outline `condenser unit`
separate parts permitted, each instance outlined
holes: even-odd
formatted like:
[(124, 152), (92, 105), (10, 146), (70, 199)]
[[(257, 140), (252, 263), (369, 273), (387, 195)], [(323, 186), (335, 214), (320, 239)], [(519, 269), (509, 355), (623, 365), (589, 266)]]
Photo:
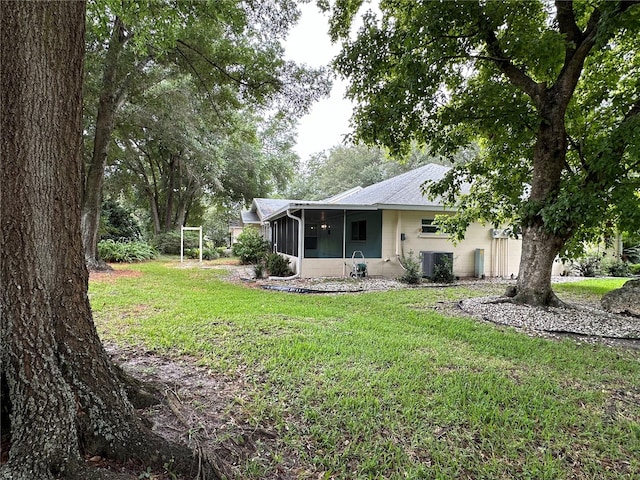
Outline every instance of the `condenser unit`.
[(422, 276), (428, 278), (433, 277), (434, 269), (435, 265), (443, 265), (448, 264), (452, 272), (453, 266), (453, 252), (422, 251), (420, 253), (422, 261)]

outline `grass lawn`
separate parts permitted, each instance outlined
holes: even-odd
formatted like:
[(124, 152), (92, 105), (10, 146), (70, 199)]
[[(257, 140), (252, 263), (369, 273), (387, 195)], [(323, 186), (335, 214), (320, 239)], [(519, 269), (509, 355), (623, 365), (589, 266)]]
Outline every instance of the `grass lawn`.
[[(169, 356), (186, 355), (226, 378), (243, 375), (250, 388), (241, 409), (256, 427), (273, 429), (280, 439), (281, 453), (248, 463), (243, 478), (275, 478), (282, 458), (293, 451), (318, 478), (361, 479), (459, 479), (570, 479), (640, 478), (640, 352), (591, 345), (551, 341), (457, 316), (446, 316), (430, 308), (439, 301), (451, 301), (483, 293), (462, 287), (405, 290), (343, 295), (300, 295), (256, 289), (224, 281), (224, 269), (176, 268), (176, 264), (159, 261), (120, 267), (142, 273), (89, 284), (96, 324), (102, 339), (123, 345), (135, 345)], [(558, 285), (559, 297), (597, 297), (624, 281), (592, 282)]]

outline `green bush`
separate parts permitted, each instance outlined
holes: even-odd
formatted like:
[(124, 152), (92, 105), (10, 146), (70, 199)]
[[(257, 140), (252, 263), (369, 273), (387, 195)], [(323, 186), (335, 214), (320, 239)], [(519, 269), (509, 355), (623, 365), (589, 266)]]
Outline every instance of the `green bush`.
[(626, 277), (630, 275), (630, 268), (629, 263), (619, 258), (605, 258), (601, 263), (601, 269), (607, 274), (614, 277)]
[(269, 248), (269, 243), (263, 238), (258, 230), (254, 228), (245, 228), (242, 233), (238, 236), (237, 242), (233, 245), (232, 249), (233, 255), (238, 256), (242, 264), (257, 263), (262, 261), (267, 253)]
[(640, 275), (640, 264), (631, 264), (630, 267), (630, 273), (634, 275)]
[(434, 264), (433, 269), (433, 274), (431, 278), (432, 281), (438, 283), (452, 283), (455, 279), (453, 272), (453, 263), (449, 256), (444, 255), (442, 259), (441, 263)]
[(204, 248), (203, 251), (203, 260), (214, 260), (220, 258), (220, 255), (215, 248)]
[(279, 254), (275, 253), (269, 253), (266, 258), (266, 267), (269, 272), (272, 276), (283, 277), (291, 275), (293, 273), (289, 267), (290, 260)]
[(253, 267), (255, 277), (258, 279), (262, 278), (264, 275), (265, 267), (264, 263), (260, 262), (256, 263)]
[(413, 251), (409, 251), (408, 256), (404, 256), (399, 260), (404, 270), (403, 276), (400, 276), (398, 280), (403, 283), (412, 284), (417, 284), (421, 283), (422, 279), (420, 269), (420, 263), (418, 259), (414, 258)]
[(101, 207), (100, 230), (100, 240), (133, 241), (141, 240), (141, 227), (132, 210), (125, 207), (113, 199), (105, 199), (102, 203)]
[(594, 277), (600, 274), (601, 257), (596, 255), (589, 255), (580, 258), (576, 260), (574, 266), (574, 270), (582, 276), (587, 277)]
[[(213, 260), (221, 258), (216, 249), (204, 247), (203, 249), (202, 258), (204, 260)], [(199, 248), (191, 248), (185, 250), (184, 253), (185, 256), (190, 259), (198, 259), (200, 258), (199, 254), (200, 252)]]
[[(170, 231), (157, 235), (151, 240), (151, 244), (162, 254), (175, 255), (180, 255), (181, 249), (181, 232), (179, 231)], [(192, 235), (184, 235), (184, 249), (199, 249), (199, 238), (195, 237)]]
[(106, 262), (121, 262), (126, 263), (137, 262), (152, 259), (157, 256), (157, 251), (150, 245), (143, 241), (138, 241), (118, 242), (110, 239), (99, 242), (98, 247), (99, 256)]

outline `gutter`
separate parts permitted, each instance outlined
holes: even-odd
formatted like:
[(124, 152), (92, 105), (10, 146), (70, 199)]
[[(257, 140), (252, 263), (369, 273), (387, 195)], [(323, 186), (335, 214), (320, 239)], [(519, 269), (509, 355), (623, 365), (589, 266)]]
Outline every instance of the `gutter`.
[(290, 218), (298, 222), (298, 247), (297, 266), (295, 274), (287, 277), (268, 277), (268, 280), (292, 280), (300, 277), (301, 274), (302, 262), (304, 233), (301, 218), (292, 215), (290, 209), (288, 208), (285, 213)]

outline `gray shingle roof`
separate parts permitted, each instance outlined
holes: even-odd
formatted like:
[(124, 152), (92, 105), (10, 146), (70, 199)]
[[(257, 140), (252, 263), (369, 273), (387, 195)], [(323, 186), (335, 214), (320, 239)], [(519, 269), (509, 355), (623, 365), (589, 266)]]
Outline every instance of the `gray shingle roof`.
[(439, 199), (429, 200), (422, 194), (421, 185), (428, 180), (438, 181), (442, 179), (450, 167), (433, 164), (428, 164), (400, 175), (369, 186), (359, 191), (338, 200), (336, 204), (388, 205), (415, 206), (441, 206)]
[(295, 200), (282, 199), (254, 198), (250, 209), (241, 212), (241, 217), (244, 224), (253, 223), (260, 223), (270, 216), (275, 212), (284, 208)]
[(260, 217), (264, 219), (264, 218), (269, 216), (276, 211), (281, 209), (290, 204), (294, 200), (282, 199), (275, 199), (259, 198), (255, 198), (254, 202), (257, 208)]
[[(412, 207), (443, 207), (441, 199), (428, 200), (422, 193), (421, 185), (428, 180), (438, 181), (442, 179), (450, 167), (434, 164), (429, 164), (392, 178), (364, 188), (356, 187), (322, 201), (308, 201), (280, 199), (255, 198), (249, 211), (241, 212), (244, 223), (258, 223), (269, 219), (275, 214), (280, 215), (282, 211), (290, 207), (303, 208), (336, 208), (339, 204), (345, 208), (356, 208), (385, 206)], [(462, 193), (468, 193), (469, 185), (462, 185)]]
[(249, 210), (245, 211), (241, 211), (241, 219), (243, 224), (258, 224), (260, 223), (260, 219), (257, 214), (256, 212)]

